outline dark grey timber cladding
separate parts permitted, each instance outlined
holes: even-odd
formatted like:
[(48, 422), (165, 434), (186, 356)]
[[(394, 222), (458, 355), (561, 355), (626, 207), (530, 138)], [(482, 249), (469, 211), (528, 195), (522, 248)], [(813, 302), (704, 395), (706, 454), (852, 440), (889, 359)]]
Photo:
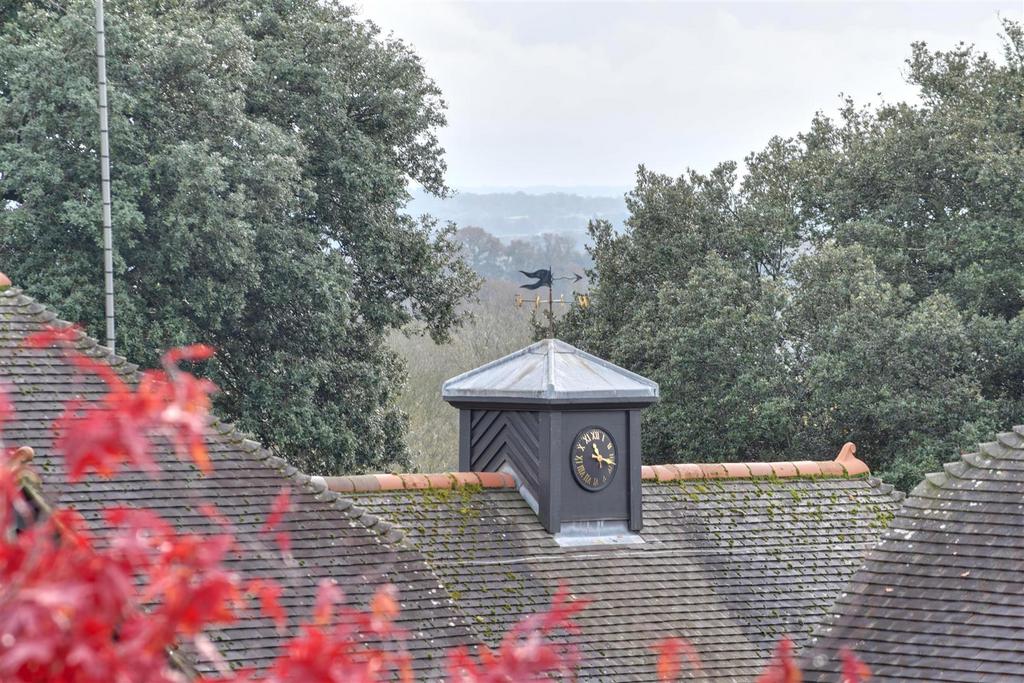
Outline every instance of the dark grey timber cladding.
[(1015, 427), (1013, 431), (997, 435), (997, 442), (982, 444), (978, 452), (961, 456), (960, 461), (945, 465), (943, 472), (931, 474), (912, 491), (881, 541), (871, 552), (833, 608), (834, 617), (805, 656), (807, 681), (837, 681), (838, 653), (843, 646), (849, 647), (871, 667), (873, 681), (1024, 681), (1024, 427)]
[(629, 450), (627, 426), (627, 411), (602, 411), (580, 410), (561, 412), (562, 419), (561, 438), (557, 446), (552, 443), (553, 461), (566, 470), (569, 462), (571, 446), (577, 433), (587, 428), (596, 425), (607, 431), (618, 447), (619, 462), (623, 463), (607, 486), (596, 494), (583, 488), (569, 472), (559, 476), (561, 500), (561, 521), (628, 521), (630, 509), (629, 498), (629, 471), (633, 462), (639, 462), (640, 455)]
[[(460, 411), (460, 468), (464, 471), (498, 471), (508, 463), (536, 503), (535, 509), (548, 533), (560, 532), (563, 522), (579, 523), (628, 521), (629, 530), (639, 531), (643, 524), (639, 410), (659, 400), (658, 384), (556, 339), (546, 339), (444, 382), (441, 396)], [(591, 427), (603, 429), (611, 436), (617, 450), (618, 470), (603, 487), (595, 491), (583, 487), (571, 473), (569, 448), (578, 433)]]
[(637, 454), (628, 462), (628, 492), (630, 509), (629, 514), (629, 527), (631, 531), (641, 531), (643, 523), (642, 496), (642, 472), (640, 432), (641, 417), (639, 409), (628, 410), (628, 449), (630, 453)]
[(539, 457), (541, 439), (540, 430), (540, 413), (533, 411), (469, 410), (470, 417), (469, 460), (469, 471), (497, 471), (507, 461), (525, 481), (532, 491), (538, 491), (540, 482)]

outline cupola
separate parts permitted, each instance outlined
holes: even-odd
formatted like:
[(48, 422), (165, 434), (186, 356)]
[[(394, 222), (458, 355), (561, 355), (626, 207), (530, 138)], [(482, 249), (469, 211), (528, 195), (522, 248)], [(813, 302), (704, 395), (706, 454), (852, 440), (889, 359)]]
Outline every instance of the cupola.
[(642, 528), (640, 410), (659, 400), (658, 384), (556, 339), (546, 339), (444, 382), (441, 397), (460, 411), (459, 464), (461, 471), (507, 471), (515, 477), (523, 494), (549, 532), (567, 534), (597, 530), (637, 532)]

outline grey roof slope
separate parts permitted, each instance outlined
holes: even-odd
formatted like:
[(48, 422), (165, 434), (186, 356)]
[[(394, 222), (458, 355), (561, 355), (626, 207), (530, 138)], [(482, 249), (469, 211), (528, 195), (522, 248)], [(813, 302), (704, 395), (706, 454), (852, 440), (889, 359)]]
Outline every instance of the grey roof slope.
[[(352, 603), (364, 605), (376, 586), (389, 581), (399, 587), (402, 606), (401, 625), (409, 631), (417, 668), (431, 670), (441, 663), (430, 656), (441, 648), (476, 640), (419, 552), (409, 546), (396, 543), (401, 534), (350, 501), (311, 483), (310, 479), (228, 425), (215, 422), (207, 441), (215, 469), (211, 476), (202, 476), (193, 465), (179, 461), (167, 444), (159, 444), (154, 454), (164, 473), (157, 479), (136, 471), (126, 471), (107, 481), (90, 476), (78, 484), (66, 483), (62, 458), (53, 449), (51, 426), (66, 401), (77, 396), (96, 400), (105, 389), (97, 378), (79, 375), (59, 350), (23, 348), (24, 337), (51, 325), (64, 326), (53, 312), (12, 288), (0, 294), (0, 381), (8, 386), (16, 412), (3, 434), (7, 446), (32, 446), (36, 454), (33, 464), (42, 479), (44, 494), (53, 502), (73, 506), (99, 527), (99, 511), (107, 505), (124, 504), (152, 508), (183, 531), (216, 533), (220, 530), (198, 511), (198, 503), (213, 502), (233, 524), (240, 551), (228, 565), (247, 578), (272, 578), (281, 583), (290, 630), (310, 617), (319, 580), (336, 579)], [(231, 666), (262, 666), (278, 653), (282, 637), (268, 620), (254, 615), (214, 635), (214, 640)], [(284, 487), (291, 489), (293, 508), (282, 527), (291, 534), (294, 562), (286, 563), (271, 537), (260, 531), (275, 495)], [(135, 377), (135, 368), (84, 335), (77, 346), (86, 355), (109, 361), (127, 380)]]
[(1024, 427), (1017, 427), (1011, 432), (999, 434), (997, 442), (982, 444), (978, 453), (963, 455), (960, 461), (946, 465), (943, 473), (931, 474), (911, 493), (886, 534), (869, 556), (835, 606), (835, 614), (805, 656), (809, 681), (836, 681), (833, 661), (840, 646), (849, 646), (871, 667), (874, 681), (1024, 681)]
[(556, 339), (544, 339), (513, 353), (445, 381), (442, 387), (442, 397), (447, 401), (470, 401), (476, 399), (515, 401), (519, 400), (559, 402), (570, 401), (575, 403), (609, 401), (649, 404), (657, 400), (659, 395), (658, 385), (652, 381)]
[(770, 657), (780, 636), (790, 634), (801, 644), (824, 615), (896, 509), (900, 495), (869, 477), (747, 478), (644, 482), (645, 544), (568, 549), (558, 546), (515, 490), (466, 488), (382, 491), (352, 495), (356, 503), (407, 532), (405, 541), (421, 552), (486, 640), (493, 643), (519, 617), (544, 609), (561, 580), (576, 594), (594, 601), (581, 615), (582, 681), (656, 681), (655, 657), (650, 648), (658, 639), (674, 634), (690, 639), (701, 654), (709, 679), (719, 681), (752, 681)]

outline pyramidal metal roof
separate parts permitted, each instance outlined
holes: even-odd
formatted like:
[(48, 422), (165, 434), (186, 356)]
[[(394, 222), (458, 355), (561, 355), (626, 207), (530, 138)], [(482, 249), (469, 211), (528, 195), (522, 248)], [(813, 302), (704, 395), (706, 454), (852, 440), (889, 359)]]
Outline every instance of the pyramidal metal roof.
[(658, 401), (659, 391), (657, 383), (579, 349), (558, 339), (546, 339), (448, 380), (442, 384), (442, 397), (449, 402), (474, 402), (613, 403), (648, 404)]

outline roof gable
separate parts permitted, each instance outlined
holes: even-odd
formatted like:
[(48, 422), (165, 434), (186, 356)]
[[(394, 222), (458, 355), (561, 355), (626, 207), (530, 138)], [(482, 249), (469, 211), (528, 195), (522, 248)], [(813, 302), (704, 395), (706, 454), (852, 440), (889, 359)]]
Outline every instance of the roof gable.
[[(226, 565), (248, 578), (276, 579), (283, 587), (282, 602), (288, 617), (289, 632), (311, 615), (318, 585), (321, 580), (336, 580), (353, 603), (364, 606), (378, 584), (394, 583), (400, 591), (402, 611), (400, 625), (409, 631), (417, 668), (430, 672), (442, 664), (428, 657), (443, 648), (476, 640), (461, 614), (447, 598), (439, 581), (415, 548), (398, 543), (399, 532), (383, 521), (301, 473), (228, 424), (214, 421), (206, 439), (215, 471), (204, 477), (192, 463), (179, 461), (169, 443), (156, 438), (153, 456), (163, 471), (156, 477), (128, 468), (109, 480), (91, 477), (73, 485), (66, 481), (63, 458), (53, 450), (52, 424), (71, 398), (100, 399), (107, 387), (96, 377), (79, 374), (60, 349), (25, 349), (24, 338), (51, 325), (66, 326), (54, 313), (13, 288), (0, 294), (0, 382), (7, 384), (16, 412), (3, 433), (6, 443), (35, 449), (33, 465), (41, 477), (43, 490), (52, 502), (76, 508), (95, 526), (101, 526), (100, 512), (105, 506), (122, 504), (150, 508), (184, 531), (214, 533), (222, 532), (199, 510), (201, 504), (214, 503), (231, 522), (239, 549)], [(255, 613), (212, 636), (223, 656), (233, 666), (262, 666), (276, 656), (283, 638), (271, 621)], [(289, 488), (294, 506), (281, 527), (292, 536), (291, 560), (284, 560), (271, 535), (261, 530), (273, 500), (282, 488)], [(136, 368), (83, 334), (76, 345), (80, 352), (109, 363), (130, 383), (136, 378)]]
[(945, 466), (943, 472), (929, 475), (911, 492), (890, 527), (836, 603), (833, 616), (805, 657), (809, 680), (835, 681), (834, 657), (839, 648), (849, 645), (871, 668), (876, 680), (935, 681), (1020, 680), (1024, 678), (1024, 579), (1021, 569), (1024, 561), (1024, 427), (1015, 427), (1013, 431), (998, 435), (998, 441), (981, 445), (979, 450)]

